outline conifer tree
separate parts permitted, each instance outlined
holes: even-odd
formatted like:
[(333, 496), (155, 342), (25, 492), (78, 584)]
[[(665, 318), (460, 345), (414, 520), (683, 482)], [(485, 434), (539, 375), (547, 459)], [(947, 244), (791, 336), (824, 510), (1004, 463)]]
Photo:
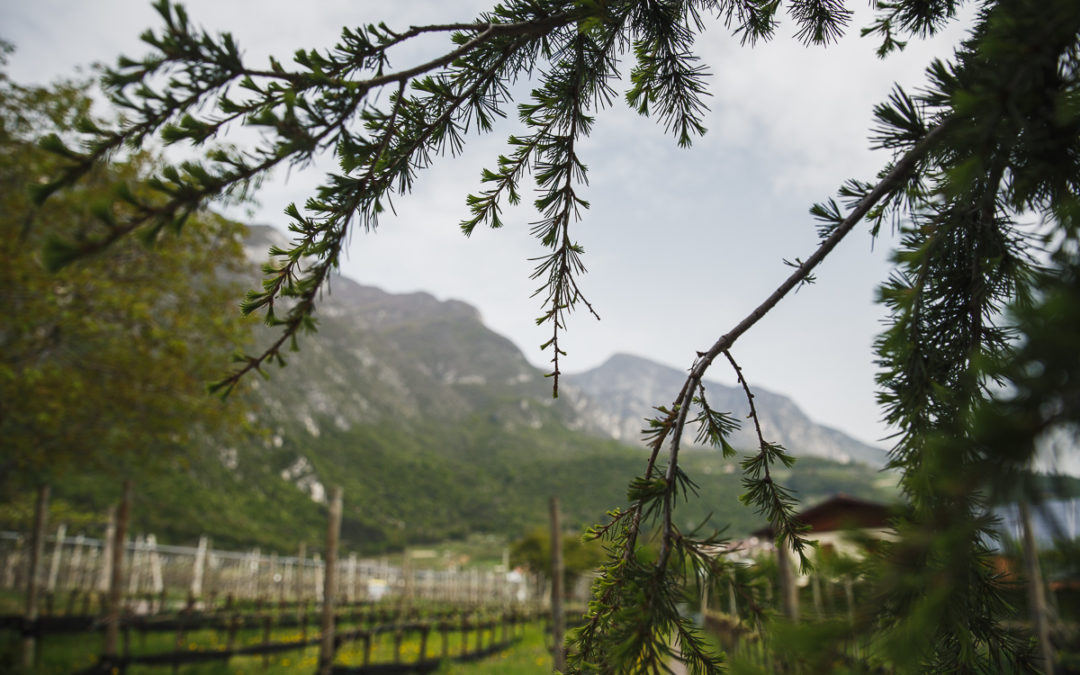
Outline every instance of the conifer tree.
[[(811, 211), (819, 224), (821, 243), (759, 307), (696, 357), (685, 384), (649, 423), (650, 459), (629, 490), (627, 505), (593, 531), (609, 548), (586, 624), (572, 637), (571, 672), (663, 672), (676, 655), (698, 674), (723, 667), (676, 605), (697, 569), (725, 573), (709, 550), (718, 539), (681, 530), (672, 515), (682, 494), (695, 488), (678, 463), (688, 424), (699, 438), (734, 456), (727, 439), (737, 420), (709, 406), (701, 379), (718, 358), (732, 365), (753, 406), (752, 388), (731, 354), (735, 343), (786, 294), (801, 285), (842, 238), (863, 223), (900, 232), (894, 271), (879, 290), (891, 320), (877, 343), (879, 396), (887, 420), (901, 430), (890, 455), (910, 507), (897, 522), (898, 538), (869, 570), (875, 593), (853, 621), (817, 629), (818, 646), (786, 655), (816, 671), (835, 661), (837, 644), (865, 644), (852, 668), (978, 672), (1036, 669), (1030, 636), (1005, 625), (1010, 612), (989, 561), (987, 501), (1030, 466), (1039, 440), (1078, 422), (1074, 392), (1080, 169), (1080, 4), (1072, 0), (980, 0), (969, 36), (951, 58), (928, 65), (926, 86), (915, 94), (898, 89), (876, 109), (875, 145), (893, 154), (874, 181), (851, 180)], [(400, 28), (377, 24), (345, 29), (334, 49), (298, 51), (289, 65), (273, 58), (265, 68), (246, 63), (233, 37), (197, 29), (181, 6), (160, 0), (161, 27), (143, 36), (154, 52), (143, 60), (122, 59), (104, 75), (104, 87), (126, 121), (114, 128), (84, 122), (85, 145), (73, 147), (52, 136), (42, 142), (67, 162), (54, 179), (33, 189), (38, 203), (81, 182), (99, 163), (153, 138), (207, 148), (204, 159), (165, 167), (152, 179), (150, 196), (119, 189), (117, 203), (96, 213), (103, 235), (80, 241), (51, 241), (44, 253), (58, 268), (132, 235), (177, 230), (215, 198), (245, 193), (276, 165), (304, 165), (320, 152), (332, 152), (340, 164), (303, 206), (288, 207), (294, 239), (244, 305), (281, 330), (279, 339), (216, 385), (226, 393), (247, 373), (281, 357), (286, 345), (316, 326), (312, 312), (350, 232), (372, 230), (392, 199), (406, 195), (424, 167), (461, 148), (470, 134), (488, 132), (514, 102), (511, 82), (530, 75), (537, 84), (517, 109), (523, 128), (481, 178), (483, 189), (469, 198), (465, 234), (482, 225), (501, 227), (501, 206), (518, 202), (528, 173), (536, 184), (534, 233), (543, 249), (535, 271), (557, 395), (566, 315), (592, 308), (577, 283), (585, 268), (573, 232), (584, 211), (587, 168), (580, 149), (598, 110), (615, 104), (618, 68), (629, 61), (631, 75), (625, 103), (658, 121), (684, 146), (703, 133), (707, 71), (693, 49), (703, 25), (718, 20), (748, 44), (772, 38), (780, 11), (789, 13), (806, 43), (828, 44), (846, 30), (851, 16), (841, 0), (507, 0), (472, 22)], [(772, 479), (771, 468), (793, 460), (763, 435), (751, 406), (760, 446), (743, 464), (746, 503), (768, 517), (779, 540), (808, 564), (793, 495)], [(880, 0), (865, 34), (879, 40), (881, 57), (955, 20), (958, 0)], [(446, 35), (452, 46), (430, 62), (397, 69), (388, 58), (395, 46), (430, 35)], [(213, 145), (227, 125), (258, 127), (265, 140), (244, 150)], [(651, 555), (641, 554), (647, 537), (655, 537)]]

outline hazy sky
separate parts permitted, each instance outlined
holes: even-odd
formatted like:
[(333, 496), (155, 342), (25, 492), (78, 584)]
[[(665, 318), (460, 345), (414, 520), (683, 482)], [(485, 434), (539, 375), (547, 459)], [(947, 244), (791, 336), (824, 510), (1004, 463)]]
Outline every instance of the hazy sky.
[[(582, 151), (591, 179), (584, 196), (593, 204), (572, 234), (586, 250), (583, 288), (603, 320), (577, 312), (564, 339), (566, 373), (592, 368), (618, 351), (637, 354), (683, 369), (770, 293), (790, 272), (781, 259), (805, 258), (816, 246), (815, 226), (806, 209), (828, 196), (847, 178), (871, 180), (889, 157), (868, 150), (872, 106), (886, 97), (894, 82), (916, 89), (932, 56), (948, 57), (967, 27), (960, 21), (932, 41), (912, 42), (907, 51), (881, 62), (874, 55), (875, 42), (857, 36), (870, 17), (864, 1), (852, 1), (857, 16), (846, 38), (827, 49), (802, 47), (787, 24), (770, 43), (744, 48), (717, 20), (700, 39), (699, 52), (712, 72), (708, 134), (689, 149), (680, 149), (662, 127), (617, 103), (598, 114), (594, 132)], [(544, 252), (527, 233), (536, 213), (525, 206), (506, 213), (507, 228), (461, 236), (457, 223), (467, 215), (465, 196), (480, 189), (480, 169), (494, 166), (509, 134), (521, 132), (514, 111), (491, 136), (475, 138), (463, 156), (443, 159), (422, 175), (414, 193), (395, 202), (397, 215), (386, 217), (376, 235), (354, 234), (343, 274), (393, 292), (425, 290), (441, 298), (457, 298), (479, 308), (487, 325), (517, 343), (531, 362), (545, 368), (550, 357), (538, 347), (550, 337), (548, 328), (534, 325), (540, 309), (528, 259)], [(874, 243), (862, 226), (817, 270), (817, 284), (799, 290), (739, 341), (733, 351), (753, 385), (789, 395), (815, 420), (873, 443), (887, 434), (874, 399), (872, 343), (884, 313), (873, 301), (876, 287), (888, 274), (889, 233)], [(395, 30), (414, 24), (469, 20), (489, 4), (476, 0), (316, 0), (191, 0), (185, 3), (193, 19), (211, 30), (232, 32), (251, 62), (261, 66), (269, 53), (286, 61), (297, 47), (331, 47), (342, 26), (384, 21)], [(159, 22), (148, 1), (134, 0), (5, 0), (0, 3), (0, 36), (17, 46), (7, 71), (19, 83), (45, 83), (90, 63), (146, 53), (137, 35)], [(292, 200), (301, 205), (323, 174), (318, 168), (277, 175), (263, 187), (253, 221), (284, 226), (283, 208)], [(718, 362), (708, 378), (731, 384), (734, 376)], [(421, 55), (409, 52), (393, 63), (400, 68)]]

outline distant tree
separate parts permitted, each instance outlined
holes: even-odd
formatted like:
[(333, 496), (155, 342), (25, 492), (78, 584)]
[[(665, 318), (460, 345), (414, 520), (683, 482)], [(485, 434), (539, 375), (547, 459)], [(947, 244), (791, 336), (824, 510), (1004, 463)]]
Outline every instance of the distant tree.
[(177, 459), (206, 441), (228, 443), (229, 431), (243, 423), (241, 399), (224, 404), (206, 395), (206, 383), (228, 365), (227, 353), (245, 347), (251, 327), (235, 306), (241, 278), (243, 227), (208, 213), (196, 214), (189, 241), (168, 240), (152, 251), (132, 238), (86, 262), (54, 274), (43, 269), (39, 253), (48, 237), (93, 238), (103, 231), (98, 219), (122, 193), (112, 191), (118, 180), (126, 182), (135, 201), (147, 193), (141, 183), (153, 166), (152, 157), (139, 153), (89, 172), (77, 189), (65, 192), (38, 209), (30, 203), (26, 189), (61, 170), (62, 160), (36, 146), (36, 135), (46, 128), (70, 136), (78, 119), (87, 117), (91, 103), (85, 85), (69, 83), (43, 88), (18, 86), (0, 72), (0, 256), (5, 262), (0, 268), (0, 436), (0, 488), (13, 489), (12, 480), (41, 481), (69, 471), (107, 464), (114, 471), (125, 471), (136, 458), (143, 465), (155, 458)]
[[(791, 290), (811, 280), (814, 267), (860, 222), (900, 232), (895, 270), (879, 291), (891, 318), (878, 343), (880, 400), (887, 420), (900, 429), (891, 456), (911, 508), (898, 526), (901, 539), (882, 553), (873, 600), (833, 638), (871, 640), (857, 667), (972, 672), (1033, 669), (1030, 636), (1002, 623), (1010, 614), (988, 556), (985, 499), (1032, 462), (1038, 438), (1074, 429), (1078, 419), (1076, 325), (1080, 172), (1080, 4), (1073, 0), (985, 0), (978, 2), (971, 33), (950, 60), (931, 63), (925, 88), (915, 95), (898, 89), (878, 109), (874, 145), (893, 154), (874, 182), (849, 181), (834, 199), (813, 207), (822, 241), (768, 299), (696, 358), (684, 387), (650, 424), (651, 458), (629, 488), (629, 504), (594, 531), (610, 548), (586, 623), (573, 637), (572, 672), (661, 672), (676, 650), (695, 672), (715, 672), (721, 664), (677, 606), (694, 567), (712, 568), (711, 540), (682, 531), (672, 515), (680, 495), (694, 486), (678, 464), (687, 425), (730, 456), (731, 415), (710, 409), (700, 382), (718, 357), (731, 363), (752, 404), (751, 390), (730, 352), (734, 343)], [(103, 83), (126, 120), (115, 128), (84, 123), (86, 145), (78, 150), (52, 136), (43, 142), (64, 161), (55, 179), (33, 188), (38, 204), (63, 188), (76, 188), (111, 155), (155, 138), (202, 147), (234, 124), (259, 128), (264, 140), (246, 149), (211, 149), (202, 160), (162, 168), (143, 194), (94, 211), (101, 235), (47, 245), (45, 258), (57, 267), (132, 235), (178, 227), (219, 195), (243, 192), (276, 165), (303, 165), (319, 152), (333, 152), (340, 165), (303, 207), (288, 207), (295, 242), (244, 305), (282, 328), (280, 339), (219, 384), (225, 392), (314, 324), (313, 309), (351, 231), (375, 228), (380, 214), (439, 154), (456, 152), (470, 132), (486, 132), (512, 101), (512, 81), (531, 75), (538, 85), (517, 109), (524, 129), (482, 179), (486, 189), (469, 198), (465, 234), (482, 224), (499, 227), (501, 205), (518, 202), (525, 173), (532, 172), (538, 191), (534, 232), (544, 249), (536, 269), (556, 395), (566, 315), (588, 304), (577, 284), (583, 256), (571, 233), (583, 209), (586, 169), (578, 145), (593, 126), (593, 113), (616, 99), (615, 80), (624, 59), (633, 60), (626, 100), (635, 110), (658, 119), (685, 146), (703, 132), (707, 72), (693, 51), (695, 37), (712, 14), (750, 44), (773, 36), (781, 0), (506, 0), (474, 22), (393, 29), (379, 23), (345, 31), (332, 51), (299, 51), (289, 67), (274, 59), (263, 69), (245, 63), (233, 38), (195, 28), (180, 6), (159, 2), (164, 27), (143, 38), (155, 51), (143, 60), (121, 59)], [(792, 463), (782, 448), (761, 436), (759, 452), (743, 462), (746, 503), (768, 517), (781, 542), (803, 555), (793, 496), (771, 478), (771, 466)], [(952, 21), (961, 3), (955, 0), (882, 0), (864, 33), (879, 38), (881, 56)], [(806, 43), (827, 44), (839, 36), (851, 17), (841, 0), (791, 0), (786, 7)], [(387, 56), (394, 47), (433, 33), (451, 36), (452, 48), (428, 62), (394, 71)], [(659, 554), (650, 559), (637, 556), (646, 523), (656, 535)]]
[[(551, 537), (549, 529), (541, 526), (530, 531), (520, 538), (512, 542), (510, 548), (510, 562), (512, 566), (521, 566), (538, 576), (544, 578), (551, 578)], [(564, 589), (571, 589), (579, 577), (597, 568), (603, 559), (603, 550), (597, 542), (585, 541), (579, 536), (563, 535), (563, 562), (565, 574)]]

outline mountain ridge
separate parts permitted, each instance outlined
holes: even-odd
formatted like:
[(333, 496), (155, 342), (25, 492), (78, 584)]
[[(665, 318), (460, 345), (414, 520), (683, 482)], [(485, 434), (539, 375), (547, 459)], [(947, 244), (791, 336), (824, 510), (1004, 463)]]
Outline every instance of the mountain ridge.
[[(685, 381), (686, 375), (678, 370), (643, 357), (618, 352), (599, 366), (583, 372), (564, 376), (565, 382), (588, 396), (581, 413), (595, 417), (610, 437), (625, 442), (640, 439), (646, 418), (655, 416), (654, 406), (667, 404)], [(752, 391), (766, 441), (781, 443), (794, 456), (816, 456), (844, 463), (855, 461), (879, 468), (885, 465), (886, 451), (864, 443), (834, 428), (813, 422), (790, 397), (757, 387)], [(741, 388), (706, 380), (705, 385), (710, 406), (713, 410), (731, 412), (739, 420), (746, 420), (750, 412), (745, 393)], [(756, 448), (758, 441), (747, 423), (730, 440), (738, 449)]]
[[(162, 459), (160, 463), (81, 472), (54, 486), (56, 501), (67, 513), (102, 514), (115, 499), (116, 474), (133, 477), (138, 487), (132, 529), (174, 542), (194, 541), (203, 533), (224, 546), (261, 546), (268, 550), (295, 551), (300, 540), (317, 547), (325, 530), (326, 497), (332, 484), (344, 489), (342, 544), (372, 554), (479, 533), (512, 539), (547, 521), (549, 497), (559, 496), (566, 527), (578, 530), (604, 521), (607, 511), (625, 504), (627, 485), (644, 470), (648, 456), (638, 433), (651, 406), (662, 404), (682, 385), (682, 373), (637, 357), (622, 357), (591, 376), (623, 388), (620, 396), (590, 393), (589, 374), (567, 375), (558, 399), (552, 399), (550, 380), (508, 339), (486, 328), (477, 309), (460, 300), (440, 300), (429, 293), (394, 294), (338, 276), (316, 310), (318, 333), (301, 337), (298, 353), (286, 353), (288, 368), (267, 370), (268, 379), (247, 378), (233, 395), (246, 397), (251, 405), (245, 437), (227, 442), (212, 438), (183, 457)], [(736, 535), (762, 526), (761, 517), (737, 500), (743, 489), (738, 463), (713, 450), (686, 448), (679, 461), (700, 489), (679, 506), (679, 521), (691, 528), (710, 517)], [(836, 463), (805, 455), (794, 470), (778, 466), (773, 476), (809, 501), (840, 491), (867, 498), (888, 499), (895, 494), (890, 478), (869, 465)], [(270, 246), (288, 244), (283, 234), (266, 226), (251, 228), (245, 249), (252, 258), (249, 284), (258, 282), (258, 270)], [(277, 330), (256, 326), (255, 350), (277, 338)], [(624, 400), (626, 409), (604, 410), (605, 398)], [(0, 522), (13, 512), (0, 502)]]
[[(597, 367), (579, 373), (562, 375), (560, 398), (552, 402), (543, 372), (528, 362), (520, 348), (485, 325), (479, 310), (460, 299), (440, 300), (425, 291), (395, 294), (337, 275), (317, 311), (321, 326), (319, 334), (306, 340), (298, 359), (309, 362), (304, 352), (329, 349), (337, 354), (335, 369), (305, 366), (304, 388), (325, 386), (311, 381), (313, 370), (329, 381), (334, 394), (320, 399), (321, 409), (336, 408), (337, 427), (346, 419), (379, 420), (372, 410), (413, 420), (422, 414), (454, 420), (487, 400), (483, 388), (496, 390), (495, 398), (518, 398), (525, 408), (547, 408), (568, 428), (640, 447), (645, 420), (655, 414), (654, 406), (667, 405), (686, 379), (683, 372), (641, 356), (618, 352)], [(783, 444), (793, 456), (816, 456), (844, 463), (855, 461), (879, 468), (885, 465), (885, 452), (810, 419), (789, 396), (754, 387), (756, 406), (766, 440)], [(750, 411), (742, 388), (705, 381), (712, 409), (734, 413), (737, 419), (746, 419)], [(284, 235), (268, 226), (252, 227), (247, 248), (250, 256), (288, 243)], [(360, 395), (356, 386), (337, 386), (343, 371), (362, 374), (363, 383), (381, 385), (391, 396)], [(753, 450), (758, 444), (746, 424), (731, 440), (738, 449)], [(360, 407), (345, 405), (351, 399)]]

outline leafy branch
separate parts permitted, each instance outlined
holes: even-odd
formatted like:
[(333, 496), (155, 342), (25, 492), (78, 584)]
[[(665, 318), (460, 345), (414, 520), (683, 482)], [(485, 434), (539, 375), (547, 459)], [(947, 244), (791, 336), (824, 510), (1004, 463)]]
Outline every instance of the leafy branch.
[[(124, 59), (104, 77), (112, 102), (131, 113), (130, 121), (113, 131), (85, 121), (80, 129), (89, 136), (83, 152), (72, 150), (56, 137), (48, 137), (42, 144), (69, 162), (56, 179), (36, 188), (34, 197), (40, 204), (58, 189), (74, 184), (94, 166), (124, 145), (139, 145), (155, 131), (168, 143), (185, 141), (198, 146), (216, 137), (235, 119), (268, 130), (270, 142), (250, 152), (211, 148), (203, 162), (189, 161), (166, 167), (150, 182), (149, 198), (121, 184), (114, 189), (119, 201), (94, 213), (105, 227), (103, 236), (76, 241), (51, 240), (44, 258), (55, 269), (100, 251), (136, 231), (151, 241), (166, 227), (178, 232), (189, 216), (220, 195), (243, 194), (277, 165), (306, 163), (322, 148), (333, 148), (344, 174), (332, 175), (305, 206), (306, 216), (293, 204), (286, 209), (297, 237), (291, 248), (271, 251), (286, 261), (265, 266), (263, 289), (249, 294), (243, 305), (244, 312), (265, 311), (266, 323), (283, 328), (280, 337), (259, 355), (238, 357), (244, 365), (212, 388), (228, 394), (243, 375), (271, 360), (284, 364), (281, 349), (301, 332), (315, 330), (315, 303), (337, 261), (355, 219), (366, 229), (374, 228), (387, 198), (411, 188), (412, 172), (429, 164), (432, 152), (460, 146), (460, 135), (472, 119), (489, 118), (508, 94), (502, 84), (511, 72), (527, 67), (544, 36), (581, 18), (577, 11), (549, 12), (496, 10), (484, 23), (416, 27), (398, 35), (381, 26), (346, 32), (337, 53), (298, 52), (296, 60), (301, 69), (288, 71), (272, 58), (270, 70), (252, 70), (242, 63), (237, 45), (228, 33), (216, 38), (192, 26), (183, 8), (164, 0), (155, 5), (165, 22), (163, 34), (145, 33), (143, 39), (158, 51), (140, 62)], [(386, 73), (387, 49), (424, 33), (453, 31), (458, 47), (424, 64)], [(396, 85), (389, 112), (382, 112), (369, 101), (386, 85)], [(222, 115), (203, 115), (192, 111), (210, 101)], [(149, 83), (158, 74), (166, 78), (165, 89), (157, 91)], [(283, 320), (275, 314), (279, 300), (290, 305)], [(409, 83), (419, 96), (404, 96)], [(358, 177), (349, 174), (360, 167), (365, 172)], [(236, 99), (234, 87), (245, 94)]]
[(801, 569), (807, 569), (809, 564), (805, 554), (807, 542), (800, 534), (806, 529), (795, 518), (796, 500), (791, 492), (775, 482), (771, 475), (770, 466), (778, 461), (789, 469), (794, 463), (794, 458), (786, 454), (782, 446), (765, 440), (754, 401), (754, 397), (740, 367), (729, 352), (725, 350), (724, 355), (731, 365), (746, 396), (759, 447), (759, 452), (743, 461), (741, 466), (744, 472), (743, 485), (747, 492), (739, 498), (744, 504), (756, 507), (758, 513), (765, 516), (773, 531), (777, 546), (788, 546), (799, 556)]
[[(648, 421), (648, 428), (643, 432), (651, 451), (643, 475), (631, 481), (628, 508), (611, 513), (609, 524), (591, 529), (590, 536), (607, 540), (612, 554), (594, 586), (588, 622), (572, 635), (571, 672), (593, 672), (597, 663), (628, 656), (618, 650), (633, 649), (640, 663), (660, 662), (671, 655), (667, 639), (678, 622), (677, 613), (665, 613), (666, 604), (651, 605), (655, 613), (641, 613), (640, 583), (651, 583), (654, 589), (663, 589), (667, 580), (685, 581), (685, 568), (680, 566), (692, 552), (707, 550), (717, 535), (703, 541), (684, 535), (673, 519), (674, 504), (679, 495), (694, 491), (694, 485), (678, 466), (678, 457), (690, 409), (698, 405), (698, 438), (708, 438), (725, 453), (731, 450), (725, 438), (734, 428), (733, 418), (710, 409), (704, 394), (703, 377), (717, 356), (724, 354), (736, 371), (749, 401), (759, 443), (759, 453), (743, 462), (745, 494), (743, 501), (756, 506), (771, 520), (780, 544), (788, 544), (798, 553), (802, 567), (807, 565), (800, 525), (793, 518), (795, 502), (790, 492), (773, 482), (769, 466), (777, 461), (789, 466), (792, 460), (778, 445), (764, 441), (749, 387), (729, 352), (732, 345), (785, 296), (800, 285), (848, 233), (882, 200), (893, 198), (928, 154), (936, 149), (950, 125), (945, 121), (931, 129), (886, 171), (873, 188), (867, 191), (846, 216), (838, 216), (824, 240), (771, 295), (705, 352), (700, 352), (671, 407), (656, 408), (662, 414)], [(644, 525), (659, 520), (660, 554), (652, 565), (638, 559), (638, 541)], [(716, 672), (717, 662), (702, 659), (690, 648), (679, 655), (704, 673)], [(658, 458), (667, 445), (667, 465), (661, 468)]]
[[(912, 521), (889, 571), (900, 582), (878, 616), (878, 626), (897, 626), (895, 645), (915, 634), (930, 637), (911, 663), (947, 670), (1007, 658), (1023, 664), (1024, 655), (998, 621), (1000, 603), (986, 559), (978, 481), (989, 473), (981, 447), (971, 441), (974, 417), (996, 372), (979, 365), (1013, 354), (1013, 333), (998, 320), (1007, 301), (1029, 302), (1043, 286), (1014, 220), (1031, 211), (1057, 226), (1053, 265), (1075, 266), (1080, 115), (1076, 105), (1080, 6), (1069, 0), (1001, 0), (981, 5), (974, 30), (951, 64), (933, 63), (928, 89), (913, 97), (898, 89), (876, 112), (875, 145), (895, 157), (874, 182), (848, 181), (833, 199), (812, 208), (821, 241), (767, 299), (696, 357), (678, 395), (648, 423), (649, 456), (644, 473), (628, 487), (628, 505), (592, 531), (612, 553), (596, 585), (588, 622), (576, 634), (572, 666), (580, 672), (663, 671), (676, 651), (700, 672), (715, 672), (721, 661), (703, 650), (692, 629), (678, 616), (677, 601), (690, 573), (713, 565), (709, 545), (720, 540), (680, 531), (673, 516), (678, 501), (697, 489), (678, 464), (687, 424), (728, 455), (735, 419), (709, 408), (703, 376), (721, 354), (734, 366), (751, 406), (759, 451), (743, 463), (745, 498), (773, 520), (780, 539), (798, 545), (793, 496), (773, 483), (770, 467), (791, 459), (761, 434), (749, 386), (730, 353), (733, 344), (792, 291), (811, 280), (814, 270), (859, 222), (869, 219), (874, 235), (887, 223), (902, 234), (895, 274), (880, 290), (892, 324), (879, 341), (881, 404), (902, 433), (892, 458), (914, 503)], [(398, 33), (381, 24), (346, 31), (333, 51), (298, 51), (291, 70), (272, 58), (267, 69), (248, 68), (232, 38), (194, 29), (181, 7), (160, 1), (164, 32), (143, 36), (156, 52), (141, 61), (123, 60), (104, 79), (113, 103), (129, 116), (116, 130), (82, 122), (87, 143), (78, 151), (52, 136), (42, 142), (66, 163), (56, 179), (35, 188), (37, 203), (85, 179), (95, 165), (153, 138), (202, 148), (237, 123), (263, 131), (263, 142), (247, 152), (210, 146), (203, 159), (162, 168), (147, 194), (118, 183), (113, 203), (92, 209), (105, 235), (48, 245), (46, 259), (59, 267), (136, 232), (151, 241), (165, 228), (176, 230), (214, 198), (242, 198), (280, 164), (304, 165), (321, 152), (333, 151), (339, 166), (301, 209), (287, 208), (295, 241), (265, 268), (264, 288), (247, 296), (245, 311), (259, 311), (284, 333), (264, 354), (242, 357), (240, 371), (218, 385), (225, 392), (270, 358), (282, 363), (282, 345), (315, 326), (314, 311), (351, 229), (371, 229), (437, 155), (460, 152), (466, 133), (489, 131), (512, 98), (510, 84), (537, 71), (540, 84), (517, 111), (528, 132), (510, 139), (511, 152), (480, 177), (487, 189), (469, 198), (466, 234), (482, 222), (498, 228), (502, 203), (518, 203), (520, 180), (531, 171), (539, 189), (532, 232), (545, 250), (533, 272), (543, 304), (540, 323), (550, 322), (556, 395), (567, 315), (585, 299), (579, 286), (583, 249), (569, 232), (588, 204), (580, 193), (588, 178), (579, 150), (596, 110), (609, 104), (623, 54), (634, 55), (627, 102), (641, 113), (654, 115), (682, 146), (704, 132), (706, 73), (693, 51), (704, 13), (714, 12), (746, 42), (770, 37), (775, 29), (779, 0), (507, 0), (474, 23), (420, 26)], [(956, 14), (957, 1), (880, 0), (870, 33), (882, 36), (881, 54), (903, 46), (898, 34), (931, 34)], [(849, 18), (836, 0), (789, 0), (799, 40), (823, 45), (835, 39)], [(388, 51), (420, 36), (449, 33), (453, 46), (426, 63), (392, 71)], [(922, 597), (931, 574), (940, 572), (954, 591)], [(646, 537), (656, 544), (656, 555), (644, 553)]]

